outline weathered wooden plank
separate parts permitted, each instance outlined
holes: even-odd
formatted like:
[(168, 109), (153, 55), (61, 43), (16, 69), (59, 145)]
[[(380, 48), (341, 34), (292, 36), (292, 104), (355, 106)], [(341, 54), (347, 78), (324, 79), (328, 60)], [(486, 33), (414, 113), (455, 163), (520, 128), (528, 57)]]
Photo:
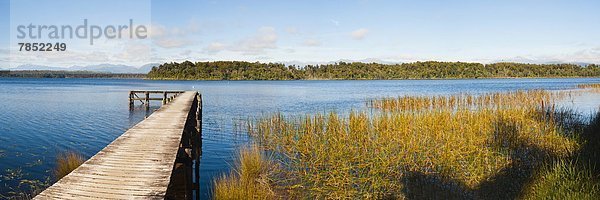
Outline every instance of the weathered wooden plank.
[[(164, 198), (170, 181), (176, 158), (179, 149), (187, 119), (198, 92), (185, 92), (179, 94), (173, 101), (157, 110), (150, 116), (130, 129), (72, 172), (34, 198), (35, 199), (160, 199)], [(130, 94), (137, 93), (160, 93), (157, 91), (131, 91)], [(164, 95), (164, 90), (159, 92)]]
[[(160, 152), (156, 151), (152, 151), (154, 152), (150, 152), (147, 154), (142, 154), (138, 153), (132, 154), (118, 153), (114, 153), (114, 157), (113, 154), (104, 153), (101, 155), (110, 155), (112, 156), (106, 158), (111, 159), (138, 159), (145, 158), (149, 159), (158, 158), (163, 158), (174, 155), (172, 154), (164, 154)], [(113, 151), (121, 150), (122, 151), (139, 151), (141, 147), (139, 148), (126, 148), (114, 149)], [(152, 160), (148, 160), (148, 161), (159, 162), (163, 162), (161, 161), (165, 159), (161, 159), (157, 161)]]
[(134, 167), (126, 169), (119, 168), (118, 166), (102, 165), (89, 165), (85, 166), (81, 166), (87, 168), (101, 171), (110, 172), (114, 171), (116, 172), (135, 173), (141, 171), (145, 173), (161, 173), (164, 171), (170, 171), (171, 169), (164, 167), (166, 168), (141, 168), (143, 167), (134, 168)]
[(71, 196), (55, 194), (51, 192), (47, 192), (43, 194), (37, 194), (39, 195), (35, 196), (35, 199), (46, 200), (60, 199), (69, 200), (76, 200), (83, 199), (80, 197)]
[(135, 189), (131, 189), (116, 187), (98, 187), (91, 185), (68, 184), (68, 188), (65, 188), (65, 185), (61, 185), (57, 186), (61, 189), (67, 191), (75, 191), (89, 193), (96, 195), (100, 194), (103, 197), (109, 197), (107, 198), (115, 197), (114, 195), (130, 197), (131, 196), (147, 196), (148, 193), (152, 193), (156, 190), (150, 189), (140, 189), (142, 188)]
[[(164, 176), (162, 177), (156, 177), (152, 179), (134, 178), (125, 178), (117, 177), (105, 176), (90, 174), (73, 174), (72, 178), (83, 179), (105, 180), (108, 181), (117, 181), (125, 183), (126, 182), (134, 182), (145, 183), (145, 185), (150, 186), (158, 187), (160, 186), (164, 186), (168, 185), (168, 181), (166, 182), (165, 183), (164, 179), (169, 177)], [(81, 182), (81, 181), (74, 179), (68, 179), (64, 181), (64, 183), (73, 182)], [(62, 182), (57, 182), (60, 186)], [(57, 184), (54, 184), (52, 187)]]
[(76, 176), (74, 177), (79, 177), (79, 180), (70, 181), (66, 181), (60, 182), (63, 184), (68, 185), (66, 184), (83, 183), (96, 183), (100, 185), (106, 185), (125, 186), (129, 186), (143, 188), (149, 187), (154, 188), (161, 188), (164, 186), (163, 185), (151, 182), (125, 181), (117, 179), (111, 179), (95, 178), (83, 176)]

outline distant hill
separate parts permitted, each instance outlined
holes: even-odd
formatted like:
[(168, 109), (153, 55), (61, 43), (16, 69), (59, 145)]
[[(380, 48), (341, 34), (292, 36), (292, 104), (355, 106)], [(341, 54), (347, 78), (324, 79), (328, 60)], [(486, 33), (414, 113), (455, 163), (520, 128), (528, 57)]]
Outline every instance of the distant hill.
[(104, 64), (81, 66), (62, 67), (52, 66), (36, 65), (28, 64), (19, 66), (8, 70), (15, 71), (32, 70), (55, 71), (89, 71), (93, 72), (114, 73), (121, 73), (121, 74), (125, 73), (138, 74), (142, 73), (145, 74), (149, 72), (153, 67), (161, 64), (156, 63), (152, 63), (137, 67), (126, 65), (108, 64)]
[(147, 77), (145, 73), (113, 73), (103, 72), (81, 71), (77, 71), (43, 70), (12, 70), (14, 71), (6, 70), (0, 70), (0, 77), (5, 78), (67, 78), (121, 78), (119, 79), (126, 78), (139, 79)]
[(152, 69), (153, 67), (157, 67), (161, 65), (158, 63), (148, 63), (150, 64), (143, 65), (137, 69), (141, 72), (139, 73), (149, 73)]
[(61, 70), (65, 70), (65, 68), (57, 67), (48, 66), (38, 65), (34, 65), (29, 64), (25, 65), (22, 65), (15, 68), (9, 69), (12, 70), (54, 70), (58, 71)]

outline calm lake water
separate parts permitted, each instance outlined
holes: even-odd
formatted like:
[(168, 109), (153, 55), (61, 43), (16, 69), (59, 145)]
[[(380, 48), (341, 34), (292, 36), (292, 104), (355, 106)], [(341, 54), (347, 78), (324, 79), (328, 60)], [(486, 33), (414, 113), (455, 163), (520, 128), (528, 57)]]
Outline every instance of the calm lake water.
[[(204, 108), (203, 117), (203, 153), (201, 163), (201, 179), (203, 195), (208, 195), (213, 177), (227, 171), (232, 163), (233, 154), (238, 146), (246, 143), (249, 139), (238, 126), (250, 119), (276, 112), (280, 112), (287, 115), (300, 115), (317, 112), (360, 110), (366, 109), (365, 100), (384, 96), (449, 94), (469, 92), (474, 93), (528, 89), (569, 90), (581, 83), (600, 83), (600, 77), (592, 79), (500, 79), (456, 80), (409, 80), (387, 81), (165, 81), (102, 79), (0, 79), (0, 194), (7, 195), (12, 191), (19, 190), (19, 181), (24, 180), (43, 180), (48, 176), (55, 163), (57, 153), (68, 151), (76, 151), (89, 158), (119, 136), (130, 127), (141, 121), (148, 113), (141, 108), (130, 113), (127, 99), (129, 90), (198, 90), (203, 94)], [(575, 97), (564, 104), (586, 113), (594, 112), (600, 104), (600, 94), (589, 93)], [(159, 102), (155, 102), (153, 108), (158, 108)]]

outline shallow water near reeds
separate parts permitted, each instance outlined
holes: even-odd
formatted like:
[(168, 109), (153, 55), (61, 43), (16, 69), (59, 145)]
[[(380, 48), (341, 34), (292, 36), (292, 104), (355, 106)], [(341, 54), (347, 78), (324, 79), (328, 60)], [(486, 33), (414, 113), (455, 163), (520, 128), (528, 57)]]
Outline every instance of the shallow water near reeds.
[[(405, 80), (383, 81), (159, 81), (120, 79), (0, 79), (0, 194), (5, 196), (28, 189), (22, 182), (26, 180), (43, 180), (50, 175), (58, 153), (69, 151), (76, 151), (89, 158), (108, 144), (130, 127), (143, 120), (145, 116), (152, 113), (140, 108), (130, 112), (127, 99), (129, 90), (197, 90), (202, 93), (204, 106), (203, 117), (203, 151), (201, 163), (201, 185), (203, 198), (209, 196), (212, 180), (215, 176), (228, 171), (233, 162), (233, 157), (237, 147), (248, 142), (249, 138), (244, 131), (246, 120), (276, 112), (288, 115), (301, 115), (334, 110), (343, 113), (348, 113), (351, 109), (358, 110), (368, 109), (366, 105), (367, 100), (383, 97), (392, 97), (404, 95), (447, 95), (461, 93), (471, 93), (475, 94), (523, 89), (576, 90), (577, 84), (588, 83), (600, 83), (600, 78), (586, 79), (484, 79), (462, 80)], [(576, 92), (558, 105), (572, 108), (584, 114), (594, 112), (600, 104), (600, 93), (588, 92)], [(159, 108), (160, 102), (152, 102), (153, 109)]]

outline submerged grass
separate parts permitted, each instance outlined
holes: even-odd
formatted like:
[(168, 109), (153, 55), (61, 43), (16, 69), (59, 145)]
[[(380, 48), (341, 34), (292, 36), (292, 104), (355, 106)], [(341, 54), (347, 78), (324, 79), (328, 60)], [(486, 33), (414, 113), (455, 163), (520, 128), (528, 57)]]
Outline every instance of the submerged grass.
[(64, 153), (60, 153), (57, 157), (55, 169), (54, 168), (53, 174), (57, 181), (58, 180), (59, 180), (71, 172), (85, 162), (85, 158), (79, 154), (78, 154), (74, 152), (66, 152)]
[[(36, 195), (40, 193), (52, 184), (52, 180), (51, 176), (47, 176), (45, 180), (33, 180), (23, 179), (22, 175), (16, 175), (21, 173), (19, 168), (18, 172), (10, 173), (14, 176), (4, 176), (5, 180), (16, 180), (20, 179), (17, 188), (10, 188), (14, 190), (8, 192), (8, 196), (4, 196), (0, 195), (0, 199), (22, 200), (26, 200), (33, 199)], [(59, 153), (57, 156), (56, 165), (52, 171), (52, 175), (55, 181), (59, 180), (81, 165), (86, 159), (78, 153), (68, 151), (70, 152)]]
[[(238, 164), (236, 172), (216, 180), (215, 199), (229, 199), (237, 197), (263, 197), (255, 193), (271, 194), (270, 198), (299, 199), (394, 199), (415, 198), (478, 199), (501, 198), (506, 199), (548, 197), (552, 195), (542, 192), (562, 189), (571, 191), (573, 187), (586, 186), (582, 191), (593, 190), (590, 197), (597, 197), (598, 188), (594, 179), (582, 179), (595, 169), (569, 165), (575, 156), (589, 160), (598, 154), (583, 157), (596, 148), (593, 137), (598, 138), (597, 128), (592, 131), (593, 123), (587, 126), (572, 111), (556, 109), (551, 105), (561, 94), (537, 90), (475, 96), (435, 97), (403, 97), (385, 100), (396, 104), (374, 103), (387, 112), (370, 113), (352, 111), (346, 118), (335, 113), (308, 115), (301, 118), (290, 118), (277, 114), (257, 120), (249, 125), (249, 131), (263, 150), (274, 152), (274, 156), (269, 158), (261, 157), (262, 162), (276, 162), (281, 164), (268, 176), (268, 181), (253, 187), (244, 185), (257, 177), (244, 178), (241, 174), (244, 168)], [(579, 197), (576, 191), (570, 196), (562, 197)], [(234, 195), (224, 196), (218, 190)], [(563, 182), (558, 182), (558, 176)]]

